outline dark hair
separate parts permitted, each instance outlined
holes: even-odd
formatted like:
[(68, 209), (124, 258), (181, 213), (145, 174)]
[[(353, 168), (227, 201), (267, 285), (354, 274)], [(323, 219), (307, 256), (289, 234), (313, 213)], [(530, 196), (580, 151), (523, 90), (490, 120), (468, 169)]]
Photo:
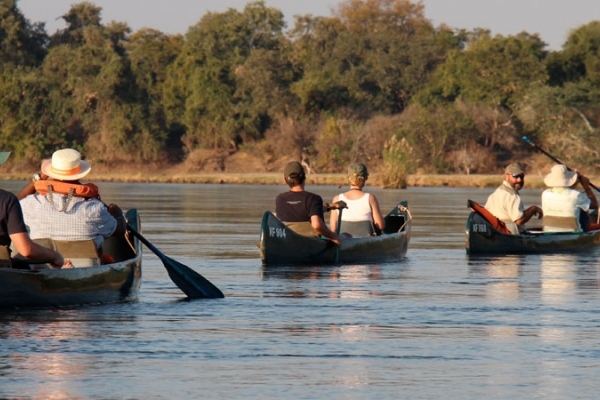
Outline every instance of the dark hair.
[(304, 173), (300, 173), (302, 174), (292, 174), (289, 176), (284, 178), (286, 182), (290, 188), (304, 183), (306, 178)]

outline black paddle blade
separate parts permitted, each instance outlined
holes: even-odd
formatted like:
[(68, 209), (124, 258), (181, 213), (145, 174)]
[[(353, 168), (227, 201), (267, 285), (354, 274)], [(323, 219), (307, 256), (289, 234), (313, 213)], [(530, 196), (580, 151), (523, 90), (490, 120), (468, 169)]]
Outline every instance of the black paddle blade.
[(200, 274), (188, 267), (164, 255), (161, 258), (171, 279), (190, 299), (205, 298), (225, 298), (224, 294), (214, 285)]
[(224, 294), (213, 284), (198, 273), (190, 268), (170, 258), (164, 254), (132, 227), (128, 225), (128, 230), (156, 255), (161, 259), (171, 279), (190, 299), (207, 298), (225, 298)]

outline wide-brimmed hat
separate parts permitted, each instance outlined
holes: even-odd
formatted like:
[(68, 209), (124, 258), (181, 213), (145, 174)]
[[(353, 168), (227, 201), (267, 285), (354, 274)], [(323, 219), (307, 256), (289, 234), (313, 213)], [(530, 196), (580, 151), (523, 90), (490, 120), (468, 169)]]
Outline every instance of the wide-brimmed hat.
[(72, 181), (78, 180), (86, 176), (91, 171), (91, 164), (88, 162), (81, 159), (81, 155), (76, 149), (62, 149), (54, 152), (51, 159), (42, 160), (41, 172), (51, 178), (59, 180)]
[(0, 166), (4, 164), (7, 160), (11, 153), (12, 152), (0, 152)]
[(553, 166), (550, 173), (544, 178), (544, 183), (549, 187), (569, 187), (576, 183), (577, 179), (577, 173), (568, 169), (565, 165), (558, 164)]
[(348, 171), (348, 176), (351, 177), (355, 175), (359, 177), (368, 178), (369, 174), (367, 168), (364, 164), (360, 163), (354, 163), (349, 166)]
[(300, 178), (300, 179), (305, 176), (305, 172), (304, 169), (300, 163), (296, 161), (294, 161), (287, 164), (284, 169), (284, 176), (286, 179), (289, 178), (293, 178), (297, 179)]

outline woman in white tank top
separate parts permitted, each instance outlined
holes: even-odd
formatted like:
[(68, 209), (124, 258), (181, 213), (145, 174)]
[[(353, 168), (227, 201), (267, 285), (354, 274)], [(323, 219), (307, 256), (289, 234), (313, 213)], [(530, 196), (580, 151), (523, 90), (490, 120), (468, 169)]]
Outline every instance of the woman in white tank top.
[[(346, 202), (348, 208), (343, 210), (342, 215), (341, 231), (355, 237), (368, 236), (379, 234), (383, 231), (385, 223), (377, 200), (375, 196), (369, 193), (364, 192), (363, 188), (369, 175), (366, 166), (360, 163), (355, 163), (349, 166), (348, 173), (348, 177), (350, 184), (350, 190), (335, 196), (331, 202), (342, 201)], [(332, 231), (336, 232), (338, 223), (338, 210), (331, 210), (330, 215), (330, 226)]]

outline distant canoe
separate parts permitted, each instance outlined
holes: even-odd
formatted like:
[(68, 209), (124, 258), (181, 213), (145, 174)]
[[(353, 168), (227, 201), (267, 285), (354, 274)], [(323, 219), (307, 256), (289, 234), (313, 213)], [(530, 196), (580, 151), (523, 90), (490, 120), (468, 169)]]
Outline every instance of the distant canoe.
[(481, 214), (477, 212), (471, 212), (467, 218), (466, 229), (466, 254), (541, 254), (573, 252), (597, 248), (600, 243), (600, 230), (585, 232), (552, 232), (532, 231), (517, 235), (503, 233), (494, 228), (492, 224)]
[[(336, 263), (336, 247), (332, 242), (316, 237), (303, 236), (293, 231), (277, 218), (273, 213), (266, 211), (263, 216), (261, 227), (260, 254), (263, 265), (323, 265)], [(385, 218), (385, 229), (383, 234), (376, 236), (349, 238), (344, 239), (341, 247), (338, 251), (338, 264), (358, 264), (396, 262), (405, 258), (410, 237), (411, 225), (411, 218), (406, 202), (400, 202)]]
[[(103, 247), (104, 253), (113, 257), (114, 263), (96, 266), (65, 269), (48, 269), (33, 271), (25, 269), (5, 268), (0, 268), (0, 308), (51, 307), (66, 307), (118, 302), (136, 299), (141, 282), (141, 266), (142, 256), (141, 243), (134, 237), (129, 234), (122, 238), (111, 237), (105, 240)], [(140, 223), (137, 210), (131, 209), (125, 214), (129, 225), (140, 231)]]

